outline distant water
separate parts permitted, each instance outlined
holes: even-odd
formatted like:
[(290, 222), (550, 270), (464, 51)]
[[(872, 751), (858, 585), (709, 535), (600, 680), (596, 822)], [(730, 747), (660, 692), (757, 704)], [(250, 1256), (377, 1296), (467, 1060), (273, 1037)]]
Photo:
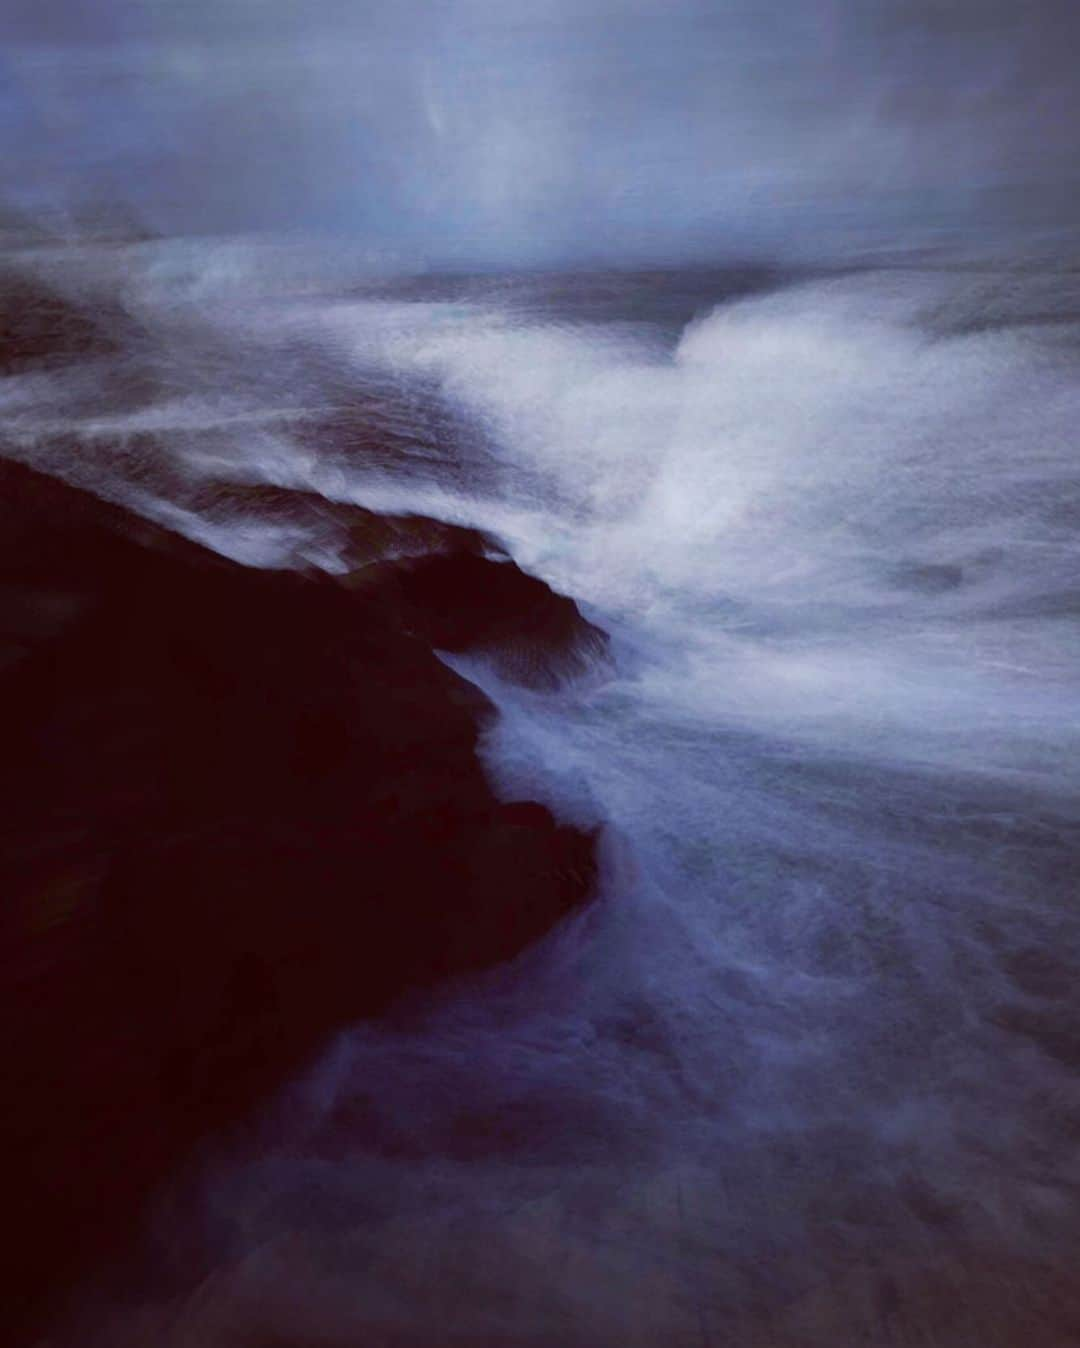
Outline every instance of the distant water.
[[(199, 1195), (179, 1194), (157, 1223), (157, 1275), (120, 1304), (90, 1295), (77, 1342), (203, 1348), (231, 1345), (784, 1345), (1065, 1345), (1080, 1335), (1080, 993), (1080, 271), (1060, 257), (899, 258), (826, 271), (757, 268), (377, 281), (235, 247), (146, 246), (115, 280), (141, 324), (129, 363), (18, 377), (0, 396), (16, 452), (104, 491), (254, 564), (338, 564), (333, 537), (290, 511), (269, 518), (224, 487), (259, 483), (482, 526), (613, 634), (617, 669), (554, 695), (525, 692), (467, 665), (505, 713), (485, 749), (492, 774), (510, 795), (541, 795), (568, 817), (607, 825), (602, 900), (509, 970), (344, 1034), (272, 1110), (249, 1154), (220, 1160)], [(215, 1254), (209, 1277), (170, 1302), (170, 1252), (194, 1212)]]

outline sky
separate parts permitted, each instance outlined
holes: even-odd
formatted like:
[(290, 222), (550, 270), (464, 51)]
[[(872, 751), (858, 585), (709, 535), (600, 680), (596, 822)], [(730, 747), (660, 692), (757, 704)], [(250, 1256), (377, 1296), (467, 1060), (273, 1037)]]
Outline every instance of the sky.
[(661, 257), (707, 254), (725, 234), (760, 231), (799, 212), (925, 211), (927, 202), (1073, 181), (1080, 144), (1080, 4), (1075, 0), (183, 0), (5, 0), (0, 17), (0, 159), (8, 199), (44, 203), (82, 195), (126, 200), (159, 228), (184, 232), (329, 230), (399, 254), (507, 262), (592, 256)]

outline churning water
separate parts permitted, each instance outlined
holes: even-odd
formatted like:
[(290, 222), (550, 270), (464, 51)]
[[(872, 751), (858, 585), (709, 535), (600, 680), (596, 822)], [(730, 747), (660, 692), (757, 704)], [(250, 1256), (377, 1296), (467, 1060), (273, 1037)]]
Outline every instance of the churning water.
[[(382, 509), (408, 509), (494, 530), (522, 565), (574, 597), (614, 638), (615, 666), (558, 693), (525, 692), (465, 664), (504, 712), (484, 751), (507, 795), (541, 795), (568, 818), (605, 825), (601, 900), (513, 967), (344, 1034), (271, 1111), (251, 1153), (216, 1166), (196, 1204), (216, 1257), (208, 1277), (179, 1304), (146, 1289), (121, 1308), (89, 1310), (80, 1340), (195, 1348), (254, 1345), (932, 1345), (1068, 1344), (1080, 1330), (1072, 1267), (1080, 1233), (1080, 819), (1080, 279), (1061, 265), (894, 266), (815, 274), (719, 271), (296, 286), (288, 296), (223, 249), (214, 266), (161, 250), (126, 297), (156, 339), (163, 394), (107, 416), (76, 374), (43, 405), (39, 375), (10, 382), (6, 412), (25, 453), (258, 565), (298, 556), (335, 567), (333, 543), (287, 522), (194, 507), (193, 481), (272, 482)], [(345, 389), (369, 441), (315, 434)], [(170, 1208), (158, 1222), (164, 1252), (180, 1220)]]

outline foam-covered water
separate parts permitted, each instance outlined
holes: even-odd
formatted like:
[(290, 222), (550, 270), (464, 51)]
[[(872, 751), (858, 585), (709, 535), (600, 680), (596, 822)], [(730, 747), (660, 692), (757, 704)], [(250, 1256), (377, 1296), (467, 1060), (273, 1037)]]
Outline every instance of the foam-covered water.
[[(160, 263), (142, 299), (156, 332), (204, 333), (207, 361), (165, 399), (104, 420), (89, 392), (46, 421), (29, 375), (4, 393), (19, 452), (57, 466), (56, 418), (79, 428), (82, 458), (59, 468), (130, 499), (132, 474), (114, 445), (163, 436), (183, 489), (146, 475), (141, 506), (257, 565), (297, 555), (333, 566), (333, 549), (273, 521), (207, 515), (190, 503), (193, 482), (273, 482), (377, 508), (420, 511), (499, 532), (521, 564), (573, 596), (614, 636), (615, 672), (553, 695), (520, 691), (471, 666), (505, 713), (485, 748), (491, 770), (508, 794), (544, 795), (569, 817), (607, 824), (603, 899), (510, 969), (342, 1037), (270, 1114), (255, 1154), (220, 1165), (199, 1199), (218, 1262), (180, 1311), (156, 1298), (90, 1320), (113, 1343), (786, 1345), (1070, 1343), (1080, 1321), (1071, 1275), (1080, 1186), (1079, 869), (1080, 612), (1079, 297), (1068, 269), (896, 268), (794, 278), (606, 277), (597, 303), (568, 307), (566, 279), (303, 290), (285, 297), (247, 285), (245, 305), (169, 281), (162, 309)], [(346, 387), (364, 394), (354, 414), (390, 428), (379, 451), (309, 434)], [(176, 1213), (160, 1219), (166, 1250)]]

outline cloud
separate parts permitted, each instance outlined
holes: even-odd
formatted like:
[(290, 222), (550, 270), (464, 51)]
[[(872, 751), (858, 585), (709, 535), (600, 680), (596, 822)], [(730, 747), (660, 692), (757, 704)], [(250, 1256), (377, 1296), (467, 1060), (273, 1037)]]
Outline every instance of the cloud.
[(1019, 182), (1053, 182), (1072, 171), (1080, 120), (1080, 95), (1070, 59), (1080, 37), (1080, 13), (1064, 0), (881, 0), (876, 4), (845, 0), (499, 0), (366, 0), (216, 0), (177, 5), (162, 0), (34, 3), (10, 0), (0, 25), (7, 77), (2, 105), (7, 191), (25, 197), (89, 190), (122, 194), (168, 229), (327, 228), (421, 255), (508, 261), (593, 253), (630, 256), (700, 250), (725, 230), (767, 228), (783, 201), (834, 198), (868, 210), (875, 194), (968, 190)]

